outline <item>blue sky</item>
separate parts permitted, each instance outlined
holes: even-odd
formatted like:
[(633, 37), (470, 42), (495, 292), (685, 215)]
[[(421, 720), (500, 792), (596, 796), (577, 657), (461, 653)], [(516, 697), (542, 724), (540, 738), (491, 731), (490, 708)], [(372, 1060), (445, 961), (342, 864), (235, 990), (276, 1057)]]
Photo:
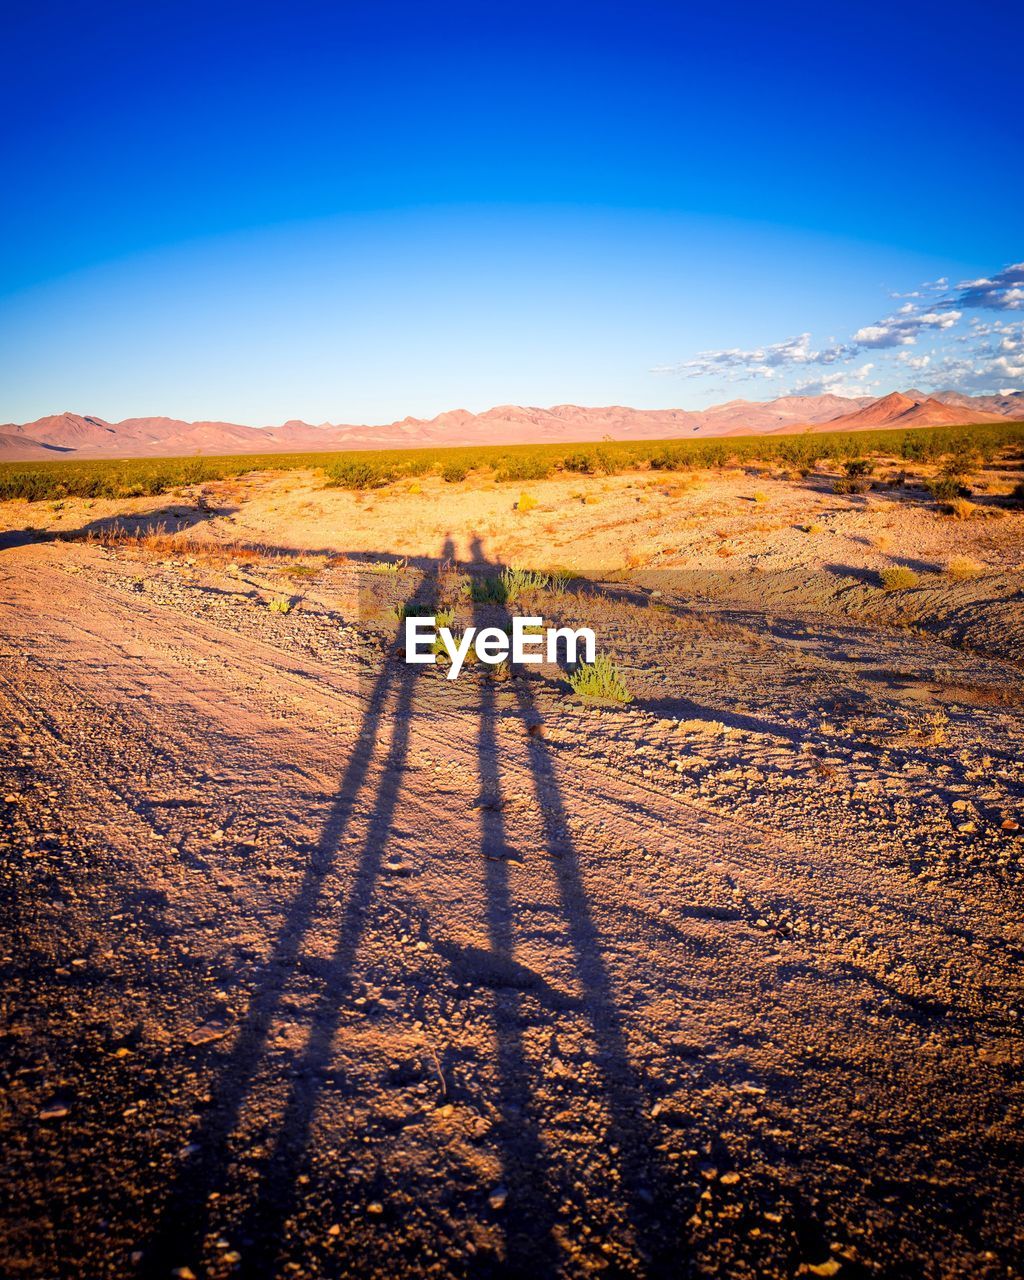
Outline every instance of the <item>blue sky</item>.
[(1024, 384), (1019, 284), (1009, 267), (1023, 259), (1024, 133), (1017, 86), (1023, 20), (1018, 6), (727, 4), (702, 13), (679, 4), (525, 3), (55, 4), (43, 1), (7, 15), (0, 251), (0, 419), (20, 421), (67, 408), (115, 418), (152, 413), (267, 423), (294, 416), (313, 421), (377, 421), (508, 402), (695, 406), (735, 396), (763, 398), (789, 390), (889, 390), (893, 385), (995, 390)]

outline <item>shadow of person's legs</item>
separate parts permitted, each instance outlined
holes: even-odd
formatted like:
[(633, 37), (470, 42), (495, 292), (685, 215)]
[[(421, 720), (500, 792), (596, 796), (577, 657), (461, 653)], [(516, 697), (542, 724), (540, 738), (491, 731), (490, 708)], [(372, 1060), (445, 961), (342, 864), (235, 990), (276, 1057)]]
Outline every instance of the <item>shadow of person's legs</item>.
[[(173, 1184), (149, 1238), (144, 1244), (138, 1276), (164, 1280), (170, 1267), (198, 1261), (210, 1219), (211, 1195), (218, 1193), (227, 1180), (232, 1159), (231, 1144), (266, 1053), (268, 1033), (282, 1003), (319, 904), (327, 878), (335, 872), (339, 845), (350, 823), (357, 794), (365, 784), (378, 743), (381, 724), (392, 699), (395, 727), (381, 791), (377, 796), (370, 827), (343, 916), (338, 944), (326, 989), (314, 1012), (305, 1057), (318, 1061), (328, 1051), (337, 1009), (329, 997), (347, 980), (361, 931), (361, 912), (368, 901), (379, 870), (380, 850), (377, 837), (385, 830), (396, 802), (395, 763), (404, 755), (412, 701), (412, 670), (385, 654), (384, 668), (374, 681), (356, 738), (331, 808), (299, 888), (289, 906), (232, 1047), (219, 1069), (211, 1103), (189, 1140), (191, 1154)], [(273, 1186), (285, 1193), (280, 1204), (291, 1203), (285, 1173), (297, 1145), (305, 1143), (316, 1097), (293, 1088), (285, 1108), (267, 1179), (256, 1199), (269, 1220), (281, 1221), (285, 1213), (275, 1210), (266, 1188)], [(268, 1231), (248, 1213), (250, 1234), (258, 1226), (258, 1238), (266, 1245)]]

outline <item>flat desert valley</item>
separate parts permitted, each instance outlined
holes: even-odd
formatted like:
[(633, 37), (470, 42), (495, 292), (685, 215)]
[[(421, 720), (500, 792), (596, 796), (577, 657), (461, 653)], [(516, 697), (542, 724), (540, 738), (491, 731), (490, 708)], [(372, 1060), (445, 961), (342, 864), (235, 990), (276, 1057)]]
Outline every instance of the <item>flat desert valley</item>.
[[(1023, 1274), (1024, 1057), (1024, 682), (1024, 454), (1008, 448), (970, 478), (971, 498), (945, 505), (883, 458), (867, 484), (836, 493), (837, 467), (724, 466), (711, 471), (566, 474), (519, 482), (428, 475), (361, 492), (329, 486), (321, 472), (261, 470), (142, 497), (0, 502), (0, 813), (4, 873), (1, 1144), (5, 1188), (0, 1273), (14, 1280), (189, 1277), (643, 1276), (1004, 1278)], [(582, 697), (560, 667), (412, 667), (401, 653), (402, 618), (422, 607), (450, 615), (454, 626), (497, 624), (512, 613), (594, 629), (630, 700)]]

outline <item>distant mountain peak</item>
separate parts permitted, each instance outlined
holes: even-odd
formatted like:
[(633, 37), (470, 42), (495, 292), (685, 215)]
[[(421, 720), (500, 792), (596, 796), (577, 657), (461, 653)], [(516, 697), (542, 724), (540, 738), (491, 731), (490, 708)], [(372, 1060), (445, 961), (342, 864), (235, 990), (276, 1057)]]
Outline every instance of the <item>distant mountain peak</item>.
[(1024, 394), (1017, 392), (975, 398), (948, 391), (928, 395), (915, 389), (874, 398), (836, 395), (788, 395), (762, 402), (737, 399), (701, 410), (667, 409), (636, 409), (620, 405), (588, 407), (565, 403), (548, 408), (503, 403), (479, 413), (459, 407), (427, 419), (411, 417), (383, 426), (319, 424), (293, 418), (275, 427), (258, 428), (227, 422), (190, 422), (164, 417), (129, 418), (114, 424), (96, 416), (67, 411), (26, 424), (0, 426), (0, 458), (87, 457), (125, 457), (206, 455), (284, 451), (322, 451), (369, 448), (529, 443), (578, 443), (611, 440), (727, 437), (746, 434), (814, 432), (901, 426), (914, 427), (1024, 417)]

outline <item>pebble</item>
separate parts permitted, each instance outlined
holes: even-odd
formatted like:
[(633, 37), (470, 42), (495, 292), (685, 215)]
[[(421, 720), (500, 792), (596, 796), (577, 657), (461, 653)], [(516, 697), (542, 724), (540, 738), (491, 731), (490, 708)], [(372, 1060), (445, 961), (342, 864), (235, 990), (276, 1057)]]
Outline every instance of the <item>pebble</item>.
[(43, 1120), (61, 1119), (67, 1116), (70, 1110), (70, 1106), (65, 1102), (55, 1099), (45, 1104), (38, 1112), (38, 1119)]
[(192, 1030), (187, 1037), (188, 1044), (196, 1046), (216, 1041), (224, 1037), (230, 1029), (230, 1024), (220, 1019), (213, 1019)]
[(499, 1186), (492, 1191), (488, 1198), (488, 1203), (492, 1210), (501, 1210), (505, 1205), (507, 1201), (508, 1193), (506, 1188)]

